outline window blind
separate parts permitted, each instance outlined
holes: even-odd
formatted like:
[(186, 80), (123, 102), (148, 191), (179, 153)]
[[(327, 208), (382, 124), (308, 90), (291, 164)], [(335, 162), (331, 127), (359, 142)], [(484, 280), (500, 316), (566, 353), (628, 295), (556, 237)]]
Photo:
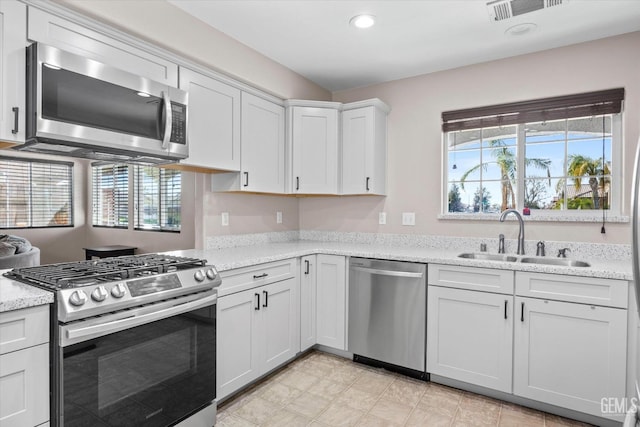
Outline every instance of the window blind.
[(622, 102), (624, 98), (624, 88), (616, 88), (607, 90), (564, 96), (545, 98), (534, 100), (467, 109), (442, 112), (442, 128), (443, 132), (501, 126), (540, 121), (547, 121), (580, 117), (620, 113), (622, 109)]
[(135, 228), (145, 230), (172, 231), (180, 231), (181, 225), (181, 171), (148, 166), (135, 166), (134, 181), (134, 188), (136, 204), (136, 211)]
[(0, 157), (0, 228), (27, 228), (69, 226), (73, 226), (73, 162), (58, 162), (6, 157)]
[(92, 166), (92, 205), (93, 207), (92, 222), (94, 226), (99, 226), (121, 228), (127, 228), (129, 221), (129, 179), (128, 166), (123, 164), (112, 164), (108, 165)]

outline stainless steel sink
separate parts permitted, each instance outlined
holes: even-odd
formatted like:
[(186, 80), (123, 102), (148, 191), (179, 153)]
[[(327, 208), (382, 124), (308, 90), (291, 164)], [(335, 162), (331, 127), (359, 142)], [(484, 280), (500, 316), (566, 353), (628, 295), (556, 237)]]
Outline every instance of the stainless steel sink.
[(550, 265), (565, 266), (574, 267), (590, 267), (589, 263), (583, 261), (571, 259), (559, 258), (525, 257), (520, 260), (520, 262), (525, 263), (539, 264)]
[(515, 256), (508, 255), (502, 254), (493, 254), (485, 253), (479, 252), (481, 253), (462, 253), (457, 256), (461, 258), (482, 260), (503, 261), (510, 262), (514, 262), (519, 259)]

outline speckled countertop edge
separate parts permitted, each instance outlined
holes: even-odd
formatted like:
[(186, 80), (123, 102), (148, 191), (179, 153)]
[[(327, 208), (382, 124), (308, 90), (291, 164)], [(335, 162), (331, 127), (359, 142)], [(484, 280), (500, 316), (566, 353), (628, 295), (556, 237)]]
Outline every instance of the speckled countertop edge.
[(0, 312), (4, 312), (42, 305), (53, 303), (54, 299), (54, 294), (36, 287), (11, 280), (2, 276), (1, 274), (8, 270), (0, 270)]
[[(457, 257), (463, 251), (456, 249), (438, 249), (421, 247), (372, 243), (358, 243), (300, 240), (286, 242), (267, 243), (218, 249), (198, 250), (194, 249), (166, 252), (170, 254), (202, 258), (217, 267), (219, 271), (224, 271), (287, 259), (316, 254), (324, 254), (385, 259), (414, 262), (431, 263), (555, 274), (633, 281), (631, 259), (618, 260), (591, 258), (580, 258), (590, 263), (591, 267), (572, 267), (467, 259)], [(0, 312), (53, 303), (53, 293), (5, 278), (0, 275)]]
[(413, 247), (355, 243), (303, 241), (272, 243), (218, 249), (173, 251), (168, 253), (176, 255), (204, 258), (211, 264), (215, 265), (219, 271), (225, 271), (265, 263), (314, 254), (328, 254), (427, 263), (433, 263), (521, 271), (623, 280), (633, 280), (631, 260), (591, 259), (579, 258), (590, 263), (591, 267), (573, 267), (523, 263), (467, 259), (459, 258), (460, 250)]

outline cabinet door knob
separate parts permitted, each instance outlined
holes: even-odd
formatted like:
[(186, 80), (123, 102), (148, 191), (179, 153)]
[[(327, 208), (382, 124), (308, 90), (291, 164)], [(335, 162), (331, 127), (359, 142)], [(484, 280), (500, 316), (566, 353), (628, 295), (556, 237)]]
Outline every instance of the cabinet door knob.
[(253, 294), (257, 297), (256, 305), (253, 309), (257, 311), (260, 310), (260, 294), (258, 293)]

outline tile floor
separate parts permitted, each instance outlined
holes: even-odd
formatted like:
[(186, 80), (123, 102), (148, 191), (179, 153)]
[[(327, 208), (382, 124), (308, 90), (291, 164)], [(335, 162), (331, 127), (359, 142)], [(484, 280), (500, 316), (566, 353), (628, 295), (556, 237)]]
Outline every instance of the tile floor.
[(314, 351), (305, 355), (268, 377), (245, 392), (220, 405), (216, 427), (233, 427), (272, 426), (285, 427), (308, 426), (320, 427), (335, 426), (386, 426), (390, 427), (401, 426), (512, 426), (516, 427), (585, 426), (589, 425), (434, 383), (420, 381), (379, 369), (371, 368), (330, 354)]

